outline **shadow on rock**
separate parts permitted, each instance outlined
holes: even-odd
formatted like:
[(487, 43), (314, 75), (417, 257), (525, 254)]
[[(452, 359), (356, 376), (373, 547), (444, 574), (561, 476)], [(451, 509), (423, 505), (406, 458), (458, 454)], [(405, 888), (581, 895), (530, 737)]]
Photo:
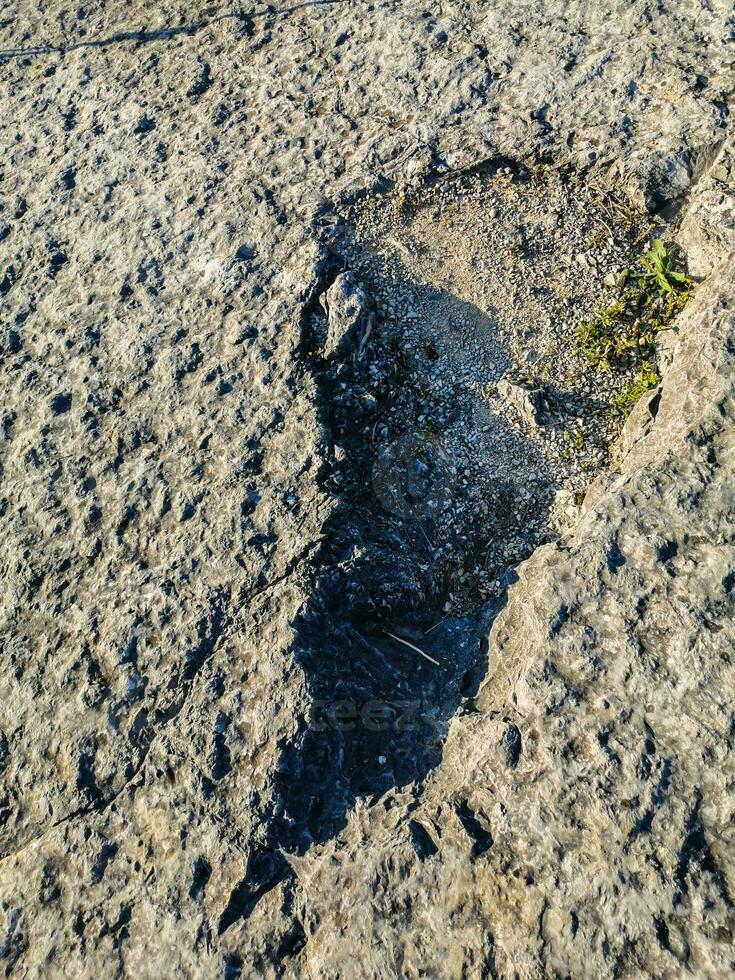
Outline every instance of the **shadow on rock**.
[[(509, 534), (503, 507), (512, 512), (517, 492), (499, 480), (496, 518), (487, 523), (476, 520), (462, 540), (456, 539), (450, 554), (437, 546), (437, 529), (446, 506), (468, 489), (459, 490), (450, 450), (435, 430), (412, 424), (408, 404), (400, 431), (385, 432), (385, 409), (405, 395), (404, 377), (422, 371), (422, 363), (405, 364), (392, 350), (382, 350), (378, 383), (360, 354), (375, 323), (375, 307), (352, 275), (332, 263), (304, 316), (304, 342), (319, 384), (323, 426), (330, 443), (326, 487), (340, 502), (326, 528), (320, 566), (295, 628), (294, 656), (306, 675), (312, 707), (300, 739), (283, 750), (278, 789), (284, 812), (270, 825), (274, 842), (285, 851), (299, 853), (338, 834), (358, 797), (377, 797), (391, 789), (422, 780), (438, 764), (450, 720), (464, 704), (467, 710), (487, 669), (487, 636), (514, 572), (498, 570), (499, 594), (491, 601), (477, 602), (473, 614), (442, 618), (444, 602), (463, 563), (472, 562), (490, 534)], [(435, 287), (423, 287), (426, 299), (491, 326), (490, 318), (469, 304)]]
[[(232, 891), (218, 926), (220, 934), (250, 915), (265, 894), (282, 885), (285, 902), (293, 899), (290, 858), (338, 835), (359, 798), (376, 799), (392, 789), (423, 781), (438, 763), (451, 719), (460, 711), (473, 711), (473, 699), (487, 671), (487, 637), (514, 575), (511, 562), (487, 561), (489, 548), (513, 542), (546, 505), (546, 496), (535, 500), (514, 477), (500, 451), (510, 433), (508, 421), (488, 412), (471, 390), (460, 387), (433, 417), (426, 412), (424, 394), (437, 382), (431, 368), (442, 355), (454, 359), (461, 350), (463, 325), (498, 348), (492, 317), (445, 289), (412, 282), (424, 308), (459, 336), (442, 354), (429, 343), (407, 352), (381, 321), (371, 292), (336, 254), (327, 259), (302, 316), (303, 356), (317, 382), (323, 441), (323, 485), (335, 506), (326, 525), (316, 567), (302, 587), (309, 596), (293, 624), (292, 656), (306, 677), (310, 708), (295, 739), (284, 746), (260, 845), (250, 852), (243, 878)], [(490, 421), (494, 434), (490, 442), (481, 442), (476, 479), (457, 467), (458, 446), (453, 435), (458, 418), (471, 434)], [(533, 443), (514, 430), (515, 453), (524, 466), (535, 460)], [(479, 568), (496, 583), (494, 595), (484, 601), (470, 570)], [(464, 589), (466, 615), (457, 614), (446, 599)], [(292, 936), (296, 949), (303, 939)]]

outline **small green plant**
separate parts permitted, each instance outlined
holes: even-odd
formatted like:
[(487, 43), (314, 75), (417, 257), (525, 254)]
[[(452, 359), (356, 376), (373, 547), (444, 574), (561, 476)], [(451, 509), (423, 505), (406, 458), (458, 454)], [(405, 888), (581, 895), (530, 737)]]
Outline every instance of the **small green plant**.
[(643, 362), (634, 376), (628, 380), (613, 401), (613, 410), (619, 415), (627, 416), (642, 395), (659, 384), (661, 377), (657, 369), (648, 362)]
[(564, 430), (563, 435), (563, 440), (566, 446), (561, 453), (562, 458), (566, 460), (571, 460), (575, 454), (580, 452), (583, 448), (585, 443), (585, 436), (583, 430), (577, 430), (572, 433), (568, 430)]
[(661, 239), (656, 239), (649, 250), (639, 259), (638, 266), (629, 272), (627, 280), (632, 283), (612, 305), (598, 310), (592, 320), (580, 324), (576, 330), (576, 343), (578, 351), (591, 365), (599, 370), (624, 369), (641, 357), (650, 359), (654, 353), (656, 335), (660, 330), (665, 329), (687, 302), (691, 291), (691, 279), (677, 267), (678, 259), (674, 250), (666, 246)]
[(404, 187), (400, 187), (393, 193), (393, 205), (396, 217), (400, 220), (406, 220), (417, 207), (417, 200), (411, 196), (408, 189)]
[(649, 251), (638, 261), (642, 271), (638, 274), (646, 293), (661, 296), (688, 289), (691, 283), (690, 278), (683, 272), (676, 269), (676, 258), (674, 252), (668, 249), (661, 239), (655, 239)]
[(682, 270), (677, 250), (657, 238), (626, 277), (626, 287), (616, 302), (597, 311), (590, 321), (579, 324), (576, 330), (576, 348), (588, 363), (599, 371), (626, 372), (628, 378), (610, 404), (612, 416), (622, 422), (642, 395), (657, 385), (661, 379), (655, 364), (657, 334), (668, 327), (687, 302), (691, 294), (693, 284), (691, 278)]
[(576, 341), (578, 350), (593, 367), (604, 370), (609, 370), (631, 345), (622, 326), (622, 317), (626, 310), (626, 300), (624, 296), (609, 307), (599, 309), (592, 320), (581, 323), (576, 330)]

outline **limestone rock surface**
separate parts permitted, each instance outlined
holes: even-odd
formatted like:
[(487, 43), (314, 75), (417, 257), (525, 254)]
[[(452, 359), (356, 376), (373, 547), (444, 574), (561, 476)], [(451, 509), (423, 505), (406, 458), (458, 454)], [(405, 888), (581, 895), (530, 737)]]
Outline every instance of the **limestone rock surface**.
[[(525, 977), (728, 976), (735, 970), (733, 700), (735, 270), (733, 263), (732, 11), (730, 3), (459, 1), (446, 4), (324, 2), (262, 6), (10, 0), (0, 20), (0, 412), (0, 963), (7, 976)], [(434, 632), (415, 636), (416, 609), (434, 609), (422, 569), (396, 560), (391, 541), (353, 528), (362, 498), (340, 483), (356, 449), (333, 436), (341, 382), (314, 347), (311, 323), (342, 269), (328, 242), (341, 205), (358, 195), (411, 186), (501, 156), (529, 166), (573, 167), (673, 221), (702, 281), (678, 322), (660, 392), (630, 416), (617, 465), (589, 490), (578, 525), (509, 573), (506, 604), (445, 621), (439, 605)], [(390, 639), (388, 611), (400, 617), (413, 648)]]

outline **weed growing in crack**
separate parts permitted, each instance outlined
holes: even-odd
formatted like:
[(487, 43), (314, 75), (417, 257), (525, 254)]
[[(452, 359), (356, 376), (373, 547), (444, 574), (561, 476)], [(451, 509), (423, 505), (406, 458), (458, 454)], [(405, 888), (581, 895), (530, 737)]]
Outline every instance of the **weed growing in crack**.
[(643, 362), (634, 376), (628, 380), (613, 401), (613, 409), (618, 415), (627, 416), (641, 396), (659, 384), (661, 377), (657, 369), (648, 362)]
[(687, 275), (676, 268), (677, 261), (675, 253), (667, 249), (662, 240), (656, 239), (652, 244), (651, 248), (640, 260), (641, 271), (638, 278), (643, 282), (645, 296), (665, 296), (676, 291), (688, 291), (691, 281)]
[(610, 306), (599, 310), (592, 320), (581, 323), (577, 328), (576, 335), (577, 348), (592, 367), (609, 370), (630, 349), (637, 346), (637, 339), (629, 335), (629, 331), (620, 329), (621, 319), (626, 310), (626, 302), (624, 297)]
[(631, 372), (610, 404), (612, 416), (624, 421), (640, 397), (660, 382), (661, 378), (655, 363), (657, 334), (669, 326), (688, 301), (693, 285), (691, 278), (682, 270), (680, 257), (675, 247), (666, 245), (661, 239), (656, 239), (627, 276), (628, 286), (613, 304), (598, 311), (592, 320), (580, 324), (576, 330), (577, 351), (598, 371)]
[(651, 247), (639, 261), (637, 268), (629, 272), (627, 279), (633, 282), (613, 304), (598, 311), (592, 320), (581, 323), (576, 330), (576, 348), (590, 365), (600, 370), (626, 369), (640, 359), (649, 360), (654, 357), (657, 332), (668, 327), (673, 319), (683, 308), (690, 296), (692, 281), (679, 267), (679, 256), (672, 246), (667, 247), (662, 240), (656, 238)]

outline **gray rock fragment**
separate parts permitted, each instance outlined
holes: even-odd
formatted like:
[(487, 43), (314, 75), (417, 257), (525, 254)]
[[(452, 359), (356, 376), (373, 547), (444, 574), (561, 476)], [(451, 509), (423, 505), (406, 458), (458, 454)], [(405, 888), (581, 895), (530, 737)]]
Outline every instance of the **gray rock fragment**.
[(320, 298), (320, 302), (327, 316), (327, 326), (326, 337), (322, 353), (327, 360), (345, 359), (349, 357), (358, 358), (362, 354), (373, 329), (375, 314), (374, 303), (364, 288), (357, 280), (352, 272), (348, 271), (338, 275), (334, 282)]
[(549, 402), (543, 388), (530, 382), (513, 382), (505, 378), (498, 385), (498, 396), (513, 408), (530, 427), (535, 427), (543, 425), (550, 411)]

